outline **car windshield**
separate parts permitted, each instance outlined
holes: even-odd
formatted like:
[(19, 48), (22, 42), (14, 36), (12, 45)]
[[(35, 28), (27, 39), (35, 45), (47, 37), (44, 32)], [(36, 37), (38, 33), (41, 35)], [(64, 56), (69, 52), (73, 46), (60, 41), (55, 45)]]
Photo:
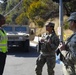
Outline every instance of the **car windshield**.
[(8, 26), (3, 26), (2, 28), (7, 32), (11, 31), (10, 32), (13, 30), (12, 27)]
[(19, 32), (23, 32), (27, 31), (26, 28), (27, 27), (15, 27), (15, 31)]

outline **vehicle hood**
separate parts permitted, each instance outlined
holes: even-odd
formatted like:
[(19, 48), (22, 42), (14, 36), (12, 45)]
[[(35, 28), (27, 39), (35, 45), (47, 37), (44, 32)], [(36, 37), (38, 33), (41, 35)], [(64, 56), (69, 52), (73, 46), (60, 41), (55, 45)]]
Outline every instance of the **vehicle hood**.
[(22, 32), (8, 32), (5, 34), (10, 35), (29, 35), (29, 34)]

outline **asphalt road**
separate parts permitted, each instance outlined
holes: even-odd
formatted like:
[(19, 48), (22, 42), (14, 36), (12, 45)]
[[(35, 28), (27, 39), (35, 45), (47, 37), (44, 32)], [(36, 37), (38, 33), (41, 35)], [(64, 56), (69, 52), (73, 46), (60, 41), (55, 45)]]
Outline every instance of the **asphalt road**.
[[(31, 47), (30, 50), (30, 52), (28, 53), (23, 52), (19, 51), (12, 51), (9, 53), (8, 53), (6, 62), (4, 71), (3, 75), (35, 75), (35, 70), (34, 72), (36, 60), (38, 55), (38, 53), (37, 53), (35, 48)], [(60, 64), (56, 64), (55, 71), (55, 75), (62, 75), (62, 65)], [(43, 69), (43, 75), (48, 75), (47, 72), (47, 70), (46, 63)]]

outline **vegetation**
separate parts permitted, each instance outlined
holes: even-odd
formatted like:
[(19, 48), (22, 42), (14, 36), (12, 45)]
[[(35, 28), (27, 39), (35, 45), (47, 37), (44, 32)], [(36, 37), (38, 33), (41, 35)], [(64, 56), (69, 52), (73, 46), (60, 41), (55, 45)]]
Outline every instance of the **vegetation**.
[[(35, 24), (36, 25), (40, 27), (43, 27), (44, 24), (48, 19), (52, 19), (59, 16), (58, 13), (59, 15), (59, 4), (55, 2), (54, 2), (51, 0), (2, 0), (3, 2), (4, 3), (0, 3), (0, 13), (6, 16), (7, 20), (6, 18), (8, 24), (29, 24), (30, 22), (34, 22)], [(75, 5), (76, 1), (76, 0), (72, 0), (69, 2), (65, 2), (63, 3), (64, 11), (64, 15), (70, 16), (69, 15), (70, 13), (74, 11), (76, 11), (76, 3)], [(66, 20), (64, 23), (66, 23), (65, 25), (67, 26), (63, 28), (67, 29), (68, 28), (67, 24)]]

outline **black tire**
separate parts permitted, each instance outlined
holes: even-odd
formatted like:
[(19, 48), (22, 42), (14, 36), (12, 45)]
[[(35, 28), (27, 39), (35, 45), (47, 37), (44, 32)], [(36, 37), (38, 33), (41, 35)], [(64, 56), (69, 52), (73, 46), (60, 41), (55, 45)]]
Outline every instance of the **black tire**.
[(29, 44), (29, 40), (27, 40), (23, 42), (23, 48), (22, 46), (23, 50), (23, 51), (28, 52), (29, 52), (29, 46), (30, 48)]

